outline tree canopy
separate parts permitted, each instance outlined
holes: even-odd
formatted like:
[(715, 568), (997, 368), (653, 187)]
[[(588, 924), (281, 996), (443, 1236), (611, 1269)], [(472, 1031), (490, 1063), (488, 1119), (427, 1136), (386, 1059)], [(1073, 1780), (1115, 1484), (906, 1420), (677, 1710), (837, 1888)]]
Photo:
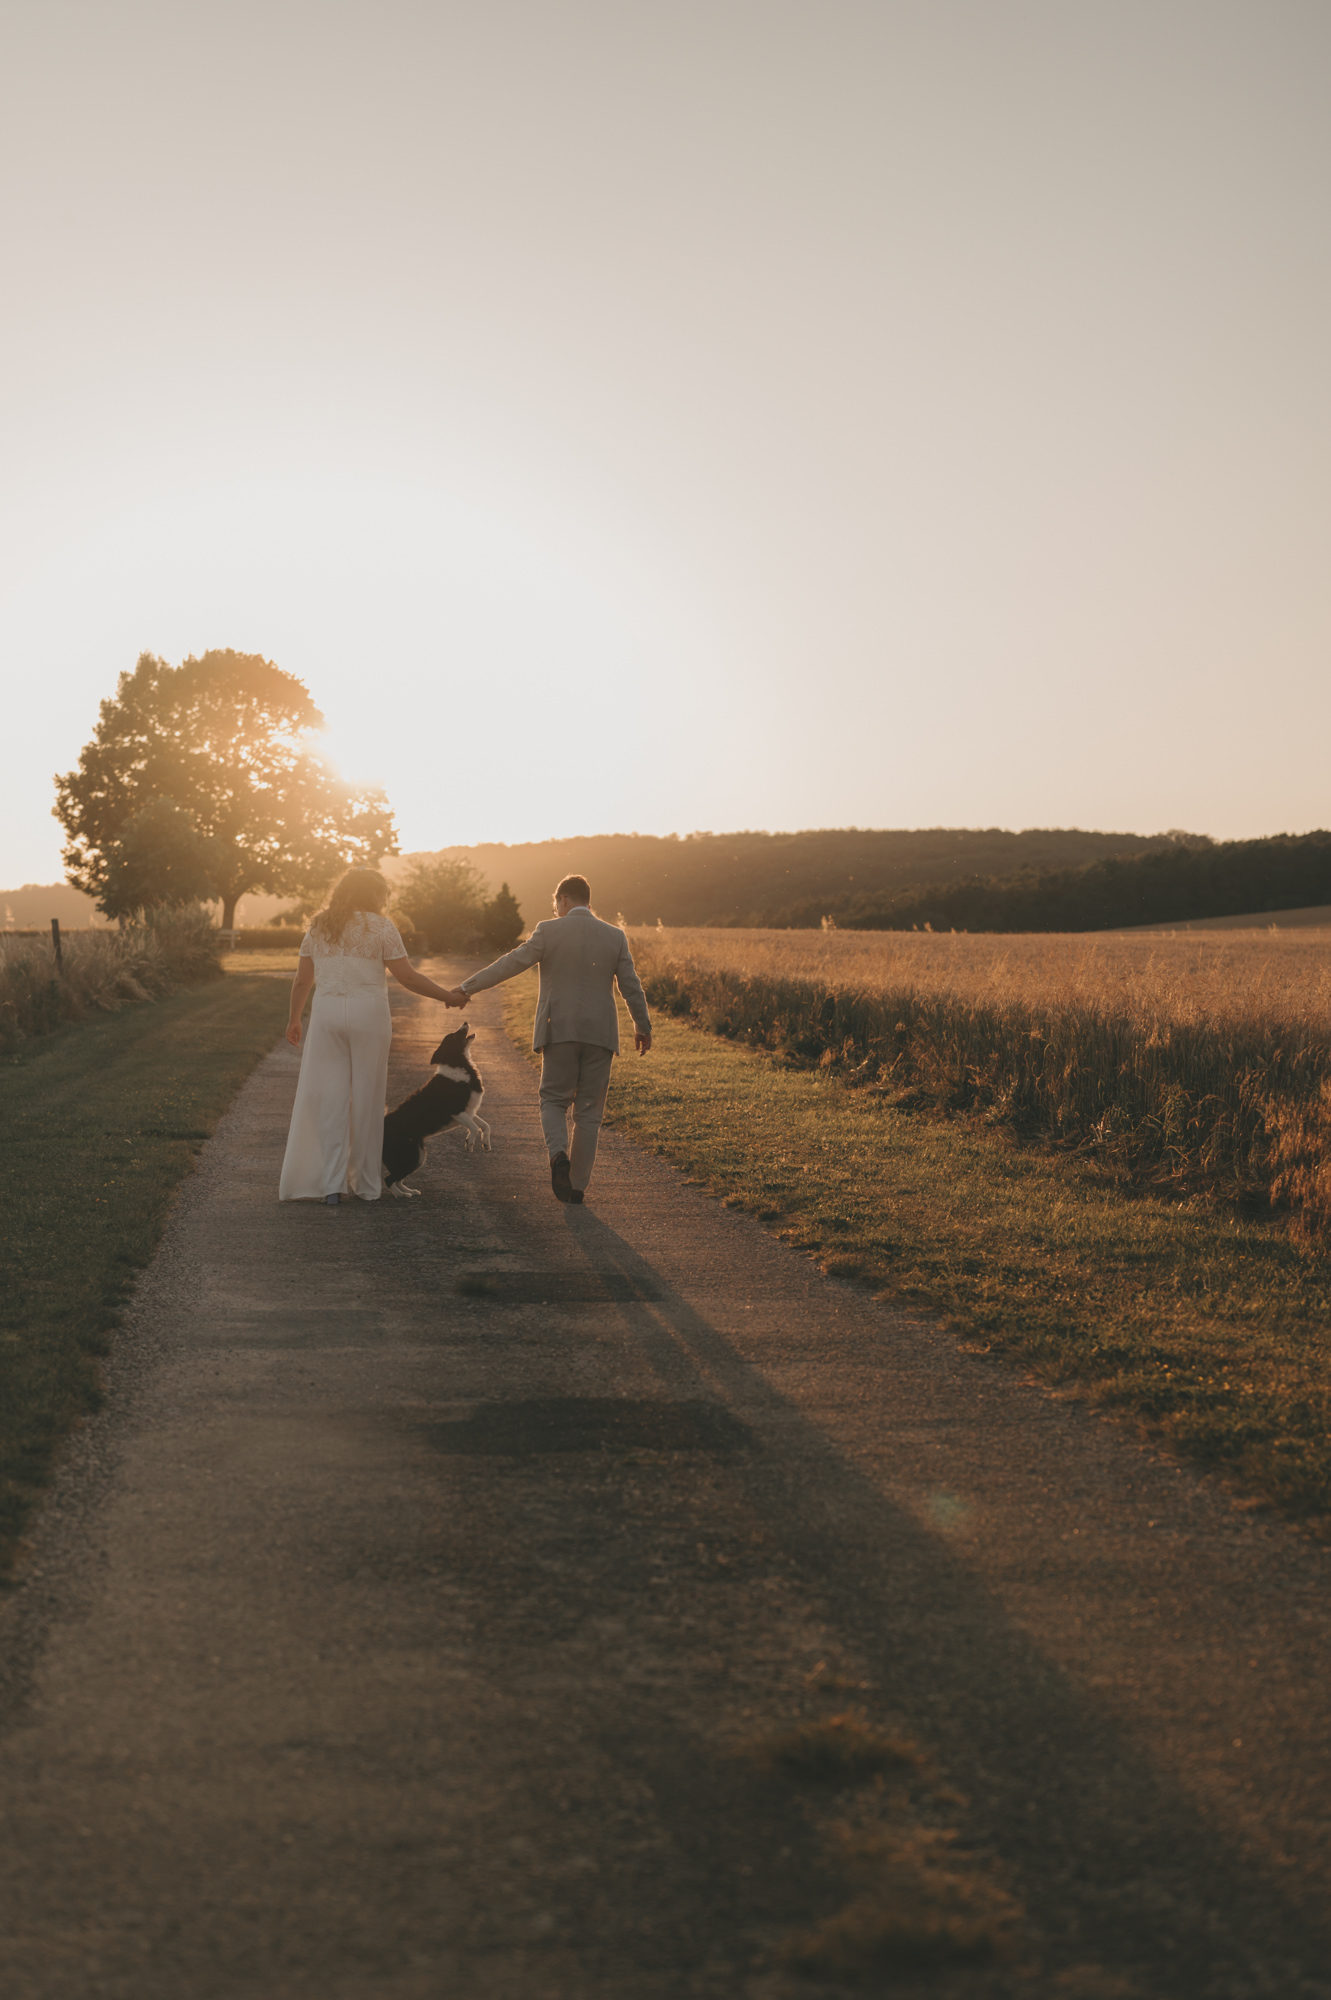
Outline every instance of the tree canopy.
[(152, 799), (123, 823), (115, 840), (106, 844), (100, 907), (108, 917), (128, 917), (152, 907), (209, 901), (219, 893), (217, 876), (222, 861), (208, 837), (198, 832), (188, 814), (169, 798)]
[(136, 890), (151, 887), (140, 864), (147, 847), (140, 818), (146, 807), (168, 800), (200, 842), (193, 855), (223, 903), (223, 928), (232, 927), (236, 902), (246, 892), (298, 893), (320, 886), (343, 865), (373, 862), (397, 849), (391, 813), (382, 790), (348, 786), (311, 747), (309, 738), (324, 722), (304, 683), (262, 657), (225, 649), (189, 657), (176, 668), (147, 652), (119, 680), (115, 696), (102, 702), (94, 737), (81, 753), (77, 769), (56, 778), (56, 815), (70, 839), (63, 856), (68, 880), (107, 909), (124, 891), (128, 867)]
[(504, 880), (500, 890), (483, 908), (479, 925), (481, 939), (487, 948), (498, 954), (512, 949), (523, 936), (524, 924), (519, 903), (510, 890), (508, 882)]
[(483, 879), (472, 865), (463, 859), (415, 858), (396, 888), (395, 905), (423, 937), (429, 950), (436, 952), (456, 952), (469, 950), (479, 934), (485, 904)]
[(412, 861), (397, 888), (394, 905), (424, 939), (429, 950), (439, 952), (469, 952), (479, 944), (498, 954), (517, 944), (524, 928), (519, 905), (505, 881), (497, 895), (487, 901), (484, 895), (484, 878), (466, 859), (419, 856)]

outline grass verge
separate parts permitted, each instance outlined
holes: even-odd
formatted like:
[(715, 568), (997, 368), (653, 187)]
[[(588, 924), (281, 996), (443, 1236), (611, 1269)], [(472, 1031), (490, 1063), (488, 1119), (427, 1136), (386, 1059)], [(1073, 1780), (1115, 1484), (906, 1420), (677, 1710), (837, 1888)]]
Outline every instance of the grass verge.
[(239, 976), (53, 1032), (0, 1060), (0, 1195), (6, 1223), (0, 1257), (0, 1575), (8, 1566), (61, 1440), (100, 1400), (98, 1363), (134, 1278), (156, 1248), (173, 1191), (238, 1088), (280, 1033), (286, 1017), (286, 992), (272, 980)]
[(677, 943), (671, 934), (638, 934), (640, 968), (654, 1010), (775, 1055), (792, 1067), (826, 1069), (834, 1080), (902, 1104), (908, 1096), (940, 1112), (961, 1112), (1013, 1136), (1078, 1153), (1134, 1188), (1212, 1194), (1261, 1215), (1282, 1212), (1294, 1234), (1331, 1241), (1331, 1058), (1325, 1030), (1330, 991), (1324, 945), (1141, 939), (1090, 945), (1065, 937), (915, 937), (864, 953), (834, 932), (793, 978), (781, 969), (801, 962), (801, 951), (777, 934), (720, 933)]
[[(1269, 1224), (1223, 1212), (1205, 1201), (1130, 1194), (1075, 1158), (1017, 1145), (961, 1121), (910, 1113), (818, 1073), (779, 1067), (768, 1055), (659, 1016), (652, 1054), (617, 1063), (608, 1107), (611, 1123), (732, 1204), (747, 1209), (830, 1271), (916, 1309), (938, 1313), (969, 1342), (1019, 1363), (1148, 1429), (1179, 1452), (1226, 1478), (1253, 1502), (1269, 1502), (1323, 1534), (1331, 1528), (1331, 1261)], [(509, 986), (506, 1019), (515, 1040), (529, 1046), (534, 975)]]
[(294, 980), (297, 968), (297, 954), (292, 952), (277, 952), (270, 950), (224, 951), (218, 957), (224, 974), (260, 975), (266, 978), (282, 981), (288, 990)]

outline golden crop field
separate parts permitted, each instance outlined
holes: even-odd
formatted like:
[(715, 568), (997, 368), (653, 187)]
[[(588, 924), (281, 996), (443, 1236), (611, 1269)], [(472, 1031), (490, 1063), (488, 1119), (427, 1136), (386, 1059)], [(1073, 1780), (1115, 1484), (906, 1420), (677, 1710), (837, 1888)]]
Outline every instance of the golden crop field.
[(1004, 934), (683, 928), (663, 930), (643, 927), (628, 931), (637, 960), (655, 965), (688, 963), (711, 972), (724, 970), (772, 980), (798, 980), (878, 994), (908, 990), (1002, 1004), (1083, 1008), (1091, 1012), (1184, 1022), (1270, 1018), (1293, 1030), (1325, 1035), (1331, 1030), (1331, 929), (1153, 933)]
[(1020, 1135), (1088, 1152), (1139, 1180), (1213, 1190), (1287, 1213), (1301, 1230), (1320, 1231), (1331, 1222), (1331, 931), (1029, 935), (634, 929), (629, 933), (654, 1004), (712, 1030), (888, 1095), (904, 1108), (963, 1112)]

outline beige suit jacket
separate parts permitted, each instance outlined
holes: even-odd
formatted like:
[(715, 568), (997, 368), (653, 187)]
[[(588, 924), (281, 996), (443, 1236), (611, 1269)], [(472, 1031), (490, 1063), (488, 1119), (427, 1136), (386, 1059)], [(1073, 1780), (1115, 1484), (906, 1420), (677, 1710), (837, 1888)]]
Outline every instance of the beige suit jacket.
[(532, 1046), (538, 1051), (555, 1042), (580, 1041), (619, 1051), (618, 1013), (613, 990), (617, 982), (639, 1034), (651, 1034), (651, 1021), (645, 994), (635, 968), (627, 938), (622, 929), (598, 919), (586, 906), (575, 906), (564, 916), (542, 921), (523, 944), (460, 983), (465, 994), (486, 990), (537, 964), (540, 968), (540, 983)]

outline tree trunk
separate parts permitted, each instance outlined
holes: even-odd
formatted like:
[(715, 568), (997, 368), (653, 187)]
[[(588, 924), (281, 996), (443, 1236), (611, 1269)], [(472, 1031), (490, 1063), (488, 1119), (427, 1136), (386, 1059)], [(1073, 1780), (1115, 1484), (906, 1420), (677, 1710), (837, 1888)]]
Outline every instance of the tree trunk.
[(239, 899), (239, 895), (223, 895), (223, 900), (221, 929), (228, 931), (234, 928), (234, 920), (236, 905)]

